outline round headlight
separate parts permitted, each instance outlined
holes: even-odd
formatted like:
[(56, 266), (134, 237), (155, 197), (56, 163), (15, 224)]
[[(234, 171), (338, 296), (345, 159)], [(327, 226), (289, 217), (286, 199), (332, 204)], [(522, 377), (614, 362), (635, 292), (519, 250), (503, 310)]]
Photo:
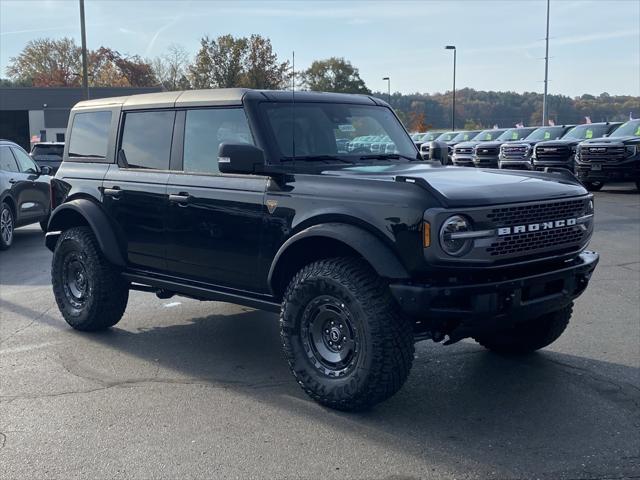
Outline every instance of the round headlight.
[(457, 256), (465, 254), (471, 244), (472, 240), (456, 235), (466, 232), (471, 232), (472, 228), (470, 222), (462, 216), (458, 215), (455, 215), (448, 218), (443, 224), (440, 230), (440, 243), (443, 250), (448, 254), (452, 256)]

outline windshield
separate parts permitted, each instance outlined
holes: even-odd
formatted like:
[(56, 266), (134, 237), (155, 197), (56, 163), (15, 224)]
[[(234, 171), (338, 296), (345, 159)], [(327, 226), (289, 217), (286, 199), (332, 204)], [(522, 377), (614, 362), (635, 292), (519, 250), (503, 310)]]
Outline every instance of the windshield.
[(447, 142), (452, 140), (458, 133), (459, 132), (447, 132), (440, 134), (435, 140)]
[(423, 143), (424, 142), (428, 142), (433, 141), (440, 135), (441, 135), (441, 132), (426, 132), (422, 138)]
[(566, 127), (556, 126), (558, 127), (542, 127), (537, 129), (527, 137), (526, 136), (526, 140), (532, 141), (555, 140), (561, 137)]
[(586, 124), (577, 126), (568, 131), (562, 138), (565, 139), (586, 139), (597, 138), (601, 137), (607, 133), (609, 126), (600, 124), (596, 125), (590, 124)]
[(390, 154), (405, 155), (413, 159), (417, 157), (417, 151), (414, 143), (390, 109), (385, 107), (327, 103), (296, 103), (294, 109), (290, 103), (263, 103), (261, 107), (270, 126), (281, 154), (282, 159), (329, 159), (339, 157), (352, 161), (359, 160), (361, 156)]
[(461, 132), (453, 138), (454, 143), (455, 142), (462, 142), (471, 140), (474, 137), (480, 132), (478, 131), (464, 131), (462, 132)]
[(505, 129), (492, 129), (490, 130), (486, 130), (482, 131), (475, 136), (472, 140), (475, 141), (489, 141), (494, 140), (504, 132), (505, 132)]
[(625, 123), (616, 129), (609, 137), (614, 137), (635, 136), (640, 137), (640, 119), (634, 119), (636, 120), (631, 120)]
[(32, 151), (32, 154), (34, 157), (46, 155), (49, 156), (54, 156), (62, 158), (63, 154), (64, 146), (62, 145), (35, 145)]
[(507, 130), (495, 139), (498, 141), (506, 141), (504, 142), (512, 141), (516, 141), (521, 140), (527, 137), (535, 128), (513, 128)]

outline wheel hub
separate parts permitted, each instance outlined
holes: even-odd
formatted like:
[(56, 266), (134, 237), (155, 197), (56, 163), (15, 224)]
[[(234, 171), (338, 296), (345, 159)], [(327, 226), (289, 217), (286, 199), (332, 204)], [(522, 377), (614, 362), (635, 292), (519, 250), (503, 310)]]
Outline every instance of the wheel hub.
[(85, 264), (83, 257), (75, 252), (71, 252), (65, 259), (63, 269), (63, 289), (66, 297), (70, 304), (77, 308), (82, 308), (87, 300), (90, 288)]
[(12, 236), (13, 232), (13, 222), (11, 212), (6, 208), (1, 211), (0, 217), (0, 234), (3, 240), (7, 245), (11, 243)]
[(327, 296), (321, 296), (311, 301), (305, 310), (302, 321), (302, 339), (309, 358), (316, 367), (325, 373), (332, 376), (345, 374), (347, 370), (353, 366), (358, 352), (357, 337), (351, 313), (344, 303), (335, 297)]

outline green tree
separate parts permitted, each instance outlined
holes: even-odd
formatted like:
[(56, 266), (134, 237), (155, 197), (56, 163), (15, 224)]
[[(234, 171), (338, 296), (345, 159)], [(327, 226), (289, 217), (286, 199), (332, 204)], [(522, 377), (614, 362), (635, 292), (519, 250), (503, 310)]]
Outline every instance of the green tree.
[(166, 89), (171, 91), (176, 90), (182, 90), (189, 89), (190, 85), (187, 76), (187, 71), (189, 63), (189, 56), (186, 50), (181, 45), (173, 44), (168, 47), (167, 52), (163, 55), (155, 58), (151, 63), (155, 75), (157, 79)]
[(273, 51), (270, 39), (257, 35), (252, 35), (247, 42), (247, 53), (244, 59), (243, 66), (244, 64), (243, 86), (250, 88), (265, 89), (276, 89), (285, 88), (288, 83), (290, 77), (289, 68), (289, 61), (280, 62)]
[(304, 83), (308, 89), (316, 91), (321, 91), (345, 93), (356, 93), (367, 94), (371, 93), (360, 76), (358, 69), (354, 67), (351, 63), (343, 58), (333, 57), (323, 60), (316, 60), (311, 65), (303, 74)]

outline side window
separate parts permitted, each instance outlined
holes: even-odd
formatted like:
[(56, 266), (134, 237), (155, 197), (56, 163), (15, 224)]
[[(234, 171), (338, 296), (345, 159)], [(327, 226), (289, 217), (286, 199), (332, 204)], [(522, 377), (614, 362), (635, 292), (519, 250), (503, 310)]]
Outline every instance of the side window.
[(172, 138), (175, 112), (171, 111), (154, 111), (150, 112), (130, 112), (125, 115), (121, 144), (121, 151), (129, 168), (139, 168), (165, 170), (169, 169)]
[(244, 110), (240, 108), (215, 109), (187, 110), (186, 115), (184, 141), (183, 170), (187, 172), (198, 173), (218, 173), (218, 149), (220, 144), (224, 142), (231, 143), (241, 143), (254, 144)]
[(0, 146), (0, 170), (3, 171), (14, 172), (18, 172), (18, 168), (16, 162), (12, 153), (9, 147), (5, 146), (4, 147)]
[(111, 111), (97, 111), (95, 112), (79, 113), (75, 115), (70, 133), (69, 146), (69, 157), (83, 157), (101, 159), (106, 158), (111, 119)]
[(15, 148), (11, 148), (12, 151), (18, 163), (19, 170), (24, 173), (38, 173), (39, 170), (34, 161), (25, 153), (21, 150)]

